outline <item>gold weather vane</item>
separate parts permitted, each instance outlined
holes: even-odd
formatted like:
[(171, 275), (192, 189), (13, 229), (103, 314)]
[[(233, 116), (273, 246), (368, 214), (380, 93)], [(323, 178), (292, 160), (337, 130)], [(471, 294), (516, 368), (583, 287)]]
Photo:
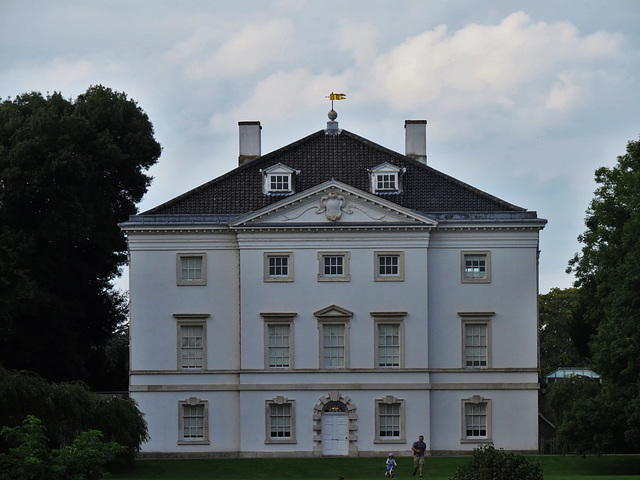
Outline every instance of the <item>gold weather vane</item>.
[(342, 100), (346, 99), (346, 94), (340, 93), (333, 93), (333, 91), (330, 95), (325, 97), (330, 99), (332, 103), (332, 111), (333, 109), (333, 104), (334, 100)]

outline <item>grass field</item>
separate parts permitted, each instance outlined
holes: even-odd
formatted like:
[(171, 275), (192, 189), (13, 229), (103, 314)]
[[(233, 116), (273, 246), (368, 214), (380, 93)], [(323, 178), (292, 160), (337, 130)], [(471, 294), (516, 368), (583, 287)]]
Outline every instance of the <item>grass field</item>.
[[(268, 459), (158, 460), (143, 460), (137, 461), (133, 470), (127, 472), (113, 473), (112, 480), (142, 480), (146, 479), (165, 480), (238, 480), (242, 479), (267, 480), (297, 479), (304, 480), (335, 480), (338, 475), (344, 476), (346, 480), (384, 480), (384, 465), (385, 457), (379, 459), (369, 458)], [(539, 462), (543, 470), (545, 479), (558, 480), (640, 480), (640, 456), (626, 456), (579, 457), (569, 456), (543, 456), (529, 457)], [(462, 457), (436, 457), (426, 459), (425, 463), (424, 478), (431, 480), (446, 480), (452, 477), (456, 469), (470, 459)], [(399, 457), (395, 480), (419, 478), (411, 476), (412, 468), (412, 457)]]

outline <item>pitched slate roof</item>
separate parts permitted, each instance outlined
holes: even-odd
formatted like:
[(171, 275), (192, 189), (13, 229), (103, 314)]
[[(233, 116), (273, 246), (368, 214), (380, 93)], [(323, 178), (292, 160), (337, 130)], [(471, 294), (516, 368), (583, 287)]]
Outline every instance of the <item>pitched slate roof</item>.
[(380, 194), (381, 197), (415, 211), (427, 213), (460, 212), (525, 212), (523, 208), (510, 204), (440, 172), (411, 158), (388, 149), (346, 130), (341, 130), (339, 134), (329, 135), (321, 130), (298, 141), (246, 163), (223, 175), (150, 210), (141, 215), (179, 215), (246, 214), (282, 200), (284, 196), (264, 194), (262, 188), (263, 183), (261, 170), (280, 163), (299, 171), (295, 186), (296, 194), (333, 178), (366, 192), (370, 191), (370, 175), (369, 170), (385, 162), (407, 170), (401, 177), (402, 193)]

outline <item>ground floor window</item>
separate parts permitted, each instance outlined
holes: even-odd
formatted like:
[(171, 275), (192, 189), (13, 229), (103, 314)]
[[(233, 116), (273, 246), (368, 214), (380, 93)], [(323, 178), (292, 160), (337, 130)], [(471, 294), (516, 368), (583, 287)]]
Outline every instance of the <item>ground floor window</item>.
[(282, 396), (277, 397), (266, 401), (266, 436), (265, 443), (296, 443), (295, 434), (295, 401), (286, 398)]
[(463, 433), (462, 437), (463, 441), (491, 441), (491, 401), (480, 396), (476, 395), (462, 401), (463, 424)]
[(199, 399), (195, 397), (179, 402), (179, 444), (209, 444), (208, 417), (208, 401)]
[(375, 443), (399, 443), (405, 441), (404, 424), (404, 400), (400, 400), (393, 396), (388, 396), (376, 400), (376, 434)]

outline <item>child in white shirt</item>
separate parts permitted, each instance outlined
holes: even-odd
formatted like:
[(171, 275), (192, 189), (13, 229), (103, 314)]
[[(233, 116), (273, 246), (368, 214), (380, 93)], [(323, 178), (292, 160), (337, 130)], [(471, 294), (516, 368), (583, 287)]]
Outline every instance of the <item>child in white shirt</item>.
[(385, 475), (389, 478), (393, 478), (394, 474), (394, 470), (397, 465), (397, 464), (394, 458), (394, 454), (393, 453), (389, 453), (388, 458), (386, 461), (386, 470)]

